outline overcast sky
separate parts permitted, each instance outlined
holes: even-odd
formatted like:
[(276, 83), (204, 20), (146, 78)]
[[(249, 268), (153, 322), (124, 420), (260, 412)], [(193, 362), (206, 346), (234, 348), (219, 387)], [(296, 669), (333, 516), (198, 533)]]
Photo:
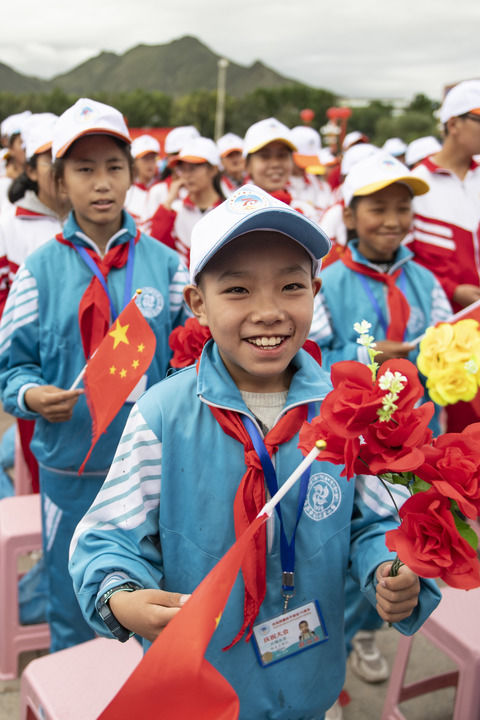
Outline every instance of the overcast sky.
[(258, 59), (286, 76), (351, 97), (373, 97), (412, 98), (418, 91), (440, 100), (444, 84), (480, 75), (480, 1), (475, 0), (241, 0), (126, 0), (83, 0), (77, 3), (54, 0), (39, 4), (37, 0), (22, 0), (8, 4), (0, 28), (0, 61), (25, 74), (49, 78), (66, 71), (104, 50), (122, 53), (139, 44), (164, 44), (183, 35), (195, 35), (215, 52), (246, 66)]

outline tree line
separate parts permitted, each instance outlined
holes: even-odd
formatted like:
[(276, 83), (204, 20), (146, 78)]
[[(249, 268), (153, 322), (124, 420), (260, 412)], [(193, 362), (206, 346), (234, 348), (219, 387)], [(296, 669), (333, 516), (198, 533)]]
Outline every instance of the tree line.
[[(202, 135), (213, 137), (214, 132), (216, 101), (216, 92), (200, 89), (180, 97), (173, 97), (158, 91), (151, 92), (139, 89), (128, 92), (101, 92), (90, 95), (93, 99), (112, 105), (123, 113), (131, 127), (170, 127), (189, 124), (195, 125)], [(273, 115), (290, 127), (302, 124), (299, 113), (304, 108), (311, 108), (316, 114), (311, 126), (318, 129), (327, 122), (326, 110), (341, 103), (341, 98), (332, 92), (300, 85), (272, 89), (264, 88), (257, 89), (240, 98), (227, 95), (225, 103), (225, 132), (230, 131), (243, 136), (250, 125), (260, 119)], [(359, 130), (368, 136), (373, 143), (381, 145), (389, 137), (397, 136), (408, 142), (422, 135), (439, 135), (438, 123), (433, 114), (440, 104), (421, 94), (417, 94), (402, 111), (396, 110), (393, 104), (378, 100), (371, 101), (365, 107), (353, 107), (347, 130)], [(77, 100), (78, 96), (56, 88), (48, 93), (31, 93), (19, 95), (0, 91), (0, 120), (10, 115), (28, 109), (34, 112), (51, 112), (60, 114)]]

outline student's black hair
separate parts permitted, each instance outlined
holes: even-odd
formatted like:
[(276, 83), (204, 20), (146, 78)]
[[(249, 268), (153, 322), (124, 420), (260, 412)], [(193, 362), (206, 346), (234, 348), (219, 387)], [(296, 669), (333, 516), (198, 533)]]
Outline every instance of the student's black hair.
[(221, 182), (221, 174), (220, 170), (217, 170), (217, 172), (213, 179), (212, 183), (215, 190), (223, 202), (226, 199), (222, 189)]
[[(134, 176), (134, 160), (131, 154), (130, 148), (130, 144), (112, 135), (108, 135), (122, 151), (127, 159), (132, 183)], [(75, 143), (71, 145), (62, 157), (54, 159), (53, 169), (55, 184), (58, 185), (58, 182), (62, 179), (64, 174), (65, 160), (68, 159), (69, 155), (72, 150)]]
[[(14, 179), (10, 185), (8, 192), (8, 198), (11, 203), (14, 203), (23, 198), (28, 190), (32, 190), (36, 194), (38, 194), (38, 184), (28, 176), (25, 169), (18, 177)], [(34, 170), (37, 168), (37, 156), (33, 154), (33, 157), (27, 161), (27, 166)]]
[[(350, 202), (349, 206), (353, 213), (355, 213), (356, 209), (361, 198), (358, 196), (354, 196)], [(351, 229), (347, 228), (347, 244), (356, 238), (357, 238), (357, 234), (356, 229)]]
[(8, 143), (8, 147), (11, 148), (12, 148), (15, 141), (18, 136), (22, 133), (18, 132), (14, 132), (9, 138)]

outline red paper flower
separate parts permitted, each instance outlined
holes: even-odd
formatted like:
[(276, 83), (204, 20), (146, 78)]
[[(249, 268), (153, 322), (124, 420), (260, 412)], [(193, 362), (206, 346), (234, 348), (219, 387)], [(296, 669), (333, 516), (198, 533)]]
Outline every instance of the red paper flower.
[(421, 577), (440, 577), (450, 586), (462, 589), (471, 589), (480, 585), (480, 564), (475, 550), (457, 531), (450, 507), (450, 501), (433, 489), (413, 495), (407, 500), (400, 509), (401, 526), (386, 533), (386, 544), (389, 549), (396, 552), (402, 562)]
[(369, 424), (377, 420), (377, 412), (381, 405), (381, 400), (384, 393), (374, 385), (371, 372), (367, 366), (355, 361), (341, 361), (333, 365), (331, 369), (331, 378), (334, 390), (327, 395), (322, 403), (321, 415), (328, 425), (330, 432), (344, 438), (357, 438), (364, 433)]
[(364, 464), (357, 462), (356, 467), (357, 472), (362, 473), (379, 474), (389, 472), (404, 472), (415, 471), (424, 461), (423, 446), (431, 440), (432, 433), (428, 426), (434, 411), (433, 403), (428, 402), (418, 408), (404, 411), (396, 410), (391, 421), (383, 422), (377, 421), (369, 426), (364, 435), (365, 444), (361, 448), (360, 456)]
[(355, 463), (361, 446), (358, 438), (342, 438), (332, 433), (327, 423), (322, 416), (317, 416), (311, 423), (305, 422), (302, 427), (299, 434), (299, 447), (306, 456), (318, 440), (325, 440), (327, 447), (319, 453), (318, 460), (331, 462), (338, 465), (345, 465), (344, 469), (341, 473), (342, 476), (346, 476), (349, 481), (355, 474)]
[(429, 483), (441, 494), (456, 501), (462, 513), (470, 518), (475, 519), (480, 515), (480, 423), (473, 423), (460, 433), (447, 433), (434, 440), (432, 445), (424, 448), (425, 462), (416, 470), (416, 474), (422, 479)]
[(212, 337), (208, 327), (201, 326), (196, 318), (188, 318), (184, 326), (179, 326), (172, 331), (169, 337), (169, 345), (173, 352), (173, 356), (170, 362), (172, 367), (179, 368), (185, 367), (194, 364), (198, 359), (206, 342)]

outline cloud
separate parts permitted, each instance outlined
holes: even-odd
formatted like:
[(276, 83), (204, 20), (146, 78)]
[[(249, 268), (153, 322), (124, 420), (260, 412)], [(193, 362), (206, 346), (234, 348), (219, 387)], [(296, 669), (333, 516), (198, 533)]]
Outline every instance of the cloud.
[[(478, 28), (480, 24), (480, 3), (476, 0), (463, 0), (454, 4), (449, 0), (403, 0), (402, 4), (380, 0), (344, 0), (335, 4), (328, 0), (297, 0), (293, 3), (276, 0), (245, 0), (225, 6), (224, 0), (177, 0), (173, 3), (144, 0), (135, 4), (128, 0), (82, 0), (72, 24), (71, 5), (57, 0), (50, 0), (43, 9), (39, 20), (37, 0), (24, 0), (9, 8), (9, 22), (0, 26), (0, 60), (26, 74), (47, 78), (65, 72), (103, 50), (122, 53), (138, 44), (163, 44), (187, 34), (195, 35), (215, 52), (243, 65), (250, 65), (257, 58), (284, 75), (349, 96), (362, 97), (411, 97), (418, 92), (424, 92), (434, 98), (441, 98), (444, 84), (478, 75)], [(11, 27), (19, 28), (13, 43)]]

